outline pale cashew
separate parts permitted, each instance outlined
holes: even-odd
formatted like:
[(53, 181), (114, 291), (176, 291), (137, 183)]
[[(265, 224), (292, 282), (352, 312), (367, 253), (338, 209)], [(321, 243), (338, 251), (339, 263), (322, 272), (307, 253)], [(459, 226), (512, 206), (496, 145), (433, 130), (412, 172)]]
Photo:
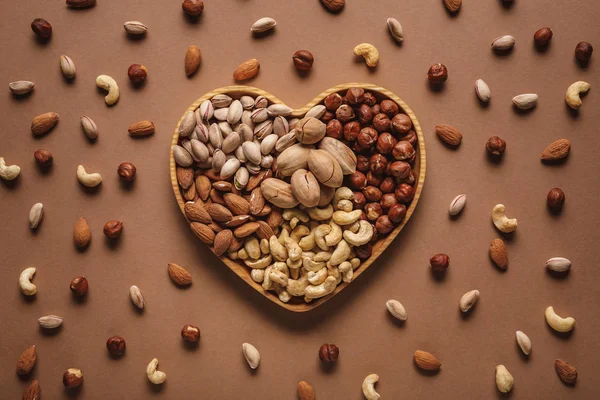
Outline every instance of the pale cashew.
[(284, 273), (280, 271), (275, 269), (270, 269), (272, 270), (268, 273), (270, 281), (274, 282), (282, 286), (283, 287), (287, 286), (288, 282), (288, 276)]
[(341, 199), (336, 205), (336, 210), (349, 212), (353, 210), (353, 205), (352, 201), (344, 199)]
[(298, 243), (300, 242), (301, 238), (310, 234), (310, 231), (308, 227), (304, 225), (297, 225), (290, 234), (290, 239)]
[(329, 262), (330, 264), (335, 266), (339, 265), (350, 257), (351, 250), (348, 244), (345, 240), (341, 240), (336, 247), (333, 253)]
[(580, 94), (588, 92), (590, 88), (590, 84), (584, 81), (577, 81), (569, 86), (568, 90), (567, 88), (565, 99), (568, 106), (573, 109), (576, 110), (580, 108), (582, 104), (582, 99), (581, 101)]
[(269, 240), (270, 251), (275, 260), (281, 261), (285, 261), (288, 257), (288, 254), (286, 249), (280, 242), (274, 234)]
[(308, 274), (304, 271), (303, 271), (299, 279), (296, 280), (292, 279), (288, 279), (287, 291), (293, 296), (304, 296), (305, 289), (309, 284), (308, 278)]
[(289, 268), (294, 269), (292, 270), (296, 269), (296, 270), (302, 267), (303, 262), (302, 258), (300, 258), (296, 260), (291, 260), (289, 257), (286, 261), (286, 265), (287, 264)]
[(355, 211), (348, 212), (342, 211), (338, 211), (334, 212), (332, 217), (334, 222), (339, 225), (349, 225), (359, 220), (359, 219), (362, 214), (362, 210), (353, 210)]
[(262, 283), (264, 279), (265, 274), (265, 270), (263, 269), (252, 269), (251, 272), (251, 276), (252, 280), (258, 283)]
[(353, 53), (358, 56), (362, 56), (365, 61), (366, 65), (371, 68), (376, 67), (379, 60), (379, 53), (376, 47), (371, 44), (367, 43), (361, 43), (354, 48)]
[(325, 240), (325, 236), (327, 236), (332, 230), (332, 226), (328, 224), (322, 224), (317, 227), (314, 232), (314, 236), (316, 245), (322, 250), (327, 251), (329, 250), (329, 246), (327, 244)]
[(270, 247), (269, 240), (262, 238), (264, 239), (261, 239), (259, 246), (262, 254), (269, 254), (270, 252)]
[(327, 264), (328, 276), (334, 277), (336, 280), (336, 285), (340, 284), (342, 281), (342, 274), (338, 267), (332, 265), (328, 262)]
[(154, 384), (162, 384), (166, 379), (166, 375), (163, 371), (158, 371), (158, 359), (154, 358), (148, 365), (146, 369), (147, 376), (149, 381)]
[(323, 297), (333, 292), (337, 285), (335, 277), (328, 277), (324, 282), (319, 285), (314, 286), (310, 285), (305, 288), (305, 297), (308, 298), (314, 299)]
[(311, 220), (318, 221), (323, 221), (327, 220), (331, 218), (333, 213), (333, 208), (331, 204), (328, 204), (327, 206), (323, 208), (315, 207), (309, 208), (306, 210), (311, 219)]
[[(292, 268), (294, 269), (290, 269), (290, 278), (293, 279), (298, 279), (299, 275), (300, 277), (300, 271), (302, 271), (298, 268)], [(288, 281), (289, 283), (289, 278)]]
[(245, 248), (240, 248), (242, 249), (238, 250), (238, 258), (244, 260), (245, 260), (249, 258), (249, 256)]
[(359, 246), (363, 245), (367, 243), (372, 239), (373, 235), (373, 228), (371, 224), (367, 221), (361, 220), (359, 223), (359, 228), (358, 232), (354, 233), (350, 230), (346, 230), (343, 234), (343, 238), (350, 244), (354, 246)]
[(312, 251), (305, 251), (302, 253), (302, 257), (305, 258), (311, 258), (316, 254)]
[(288, 258), (292, 260), (293, 261), (300, 260), (302, 255), (302, 250), (298, 244), (298, 243), (293, 240), (289, 238), (285, 240), (285, 247), (287, 250)]
[(252, 345), (248, 343), (243, 343), (242, 348), (243, 353), (245, 358), (251, 369), (257, 369), (260, 363), (260, 355), (257, 349)]
[(304, 223), (306, 223), (309, 221), (309, 217), (306, 213), (301, 210), (297, 208), (292, 208), (290, 209), (285, 209), (282, 214), (283, 219), (287, 221), (291, 221), (294, 217), (297, 218)]
[(360, 223), (361, 221), (359, 220), (345, 227), (345, 230), (355, 234), (359, 231), (360, 227)]
[(0, 157), (0, 177), (4, 180), (9, 181), (13, 180), (19, 176), (21, 168), (17, 165), (13, 165), (7, 166), (3, 157)]
[(304, 251), (308, 251), (313, 249), (316, 245), (315, 236), (315, 229), (317, 228), (314, 228), (310, 230), (309, 234), (305, 236), (300, 239), (299, 244), (300, 248)]
[(492, 219), (494, 224), (498, 230), (505, 233), (509, 233), (515, 231), (517, 227), (517, 219), (510, 219), (506, 216), (505, 211), (505, 206), (502, 204), (497, 204), (492, 211)]
[(279, 243), (282, 245), (285, 243), (285, 239), (289, 238), (289, 234), (291, 230), (292, 229), (288, 230), (285, 225), (284, 225), (278, 238)]
[(270, 265), (272, 260), (272, 259), (271, 255), (268, 255), (264, 257), (256, 260), (244, 260), (244, 263), (249, 267), (255, 269), (263, 269)]
[(261, 252), (259, 243), (257, 238), (253, 236), (247, 238), (244, 245), (244, 249), (245, 249), (249, 257), (250, 258), (256, 260), (260, 258), (261, 256)]
[(238, 253), (238, 251), (228, 251), (227, 256), (232, 260), (237, 260), (239, 258)]
[(553, 329), (558, 332), (569, 332), (574, 328), (575, 324), (575, 319), (571, 317), (563, 318), (556, 314), (552, 306), (549, 306), (545, 311), (545, 317), (548, 324)]
[(105, 97), (105, 101), (107, 105), (113, 105), (118, 101), (119, 97), (119, 88), (115, 80), (111, 77), (107, 75), (101, 75), (96, 78), (96, 85), (105, 90), (109, 92)]
[(284, 262), (275, 262), (272, 266), (274, 270), (275, 270), (279, 271), (283, 273), (287, 276), (289, 276), (289, 270), (288, 265)]
[(334, 195), (333, 202), (334, 204), (338, 204), (341, 200), (353, 200), (354, 198), (354, 194), (350, 188), (346, 187), (341, 187), (336, 190)]
[(317, 262), (312, 260), (311, 258), (306, 257), (304, 258), (303, 259), (303, 266), (305, 270), (314, 272), (318, 271), (323, 268), (327, 266), (325, 262)]
[(342, 241), (342, 228), (338, 225), (332, 220), (331, 220), (329, 226), (330, 224), (331, 229), (330, 233), (325, 236), (325, 242), (326, 246), (334, 246), (338, 244), (341, 239)]
[(277, 293), (278, 297), (281, 302), (286, 303), (290, 301), (291, 299), (291, 294), (284, 288), (277, 285), (275, 285), (275, 292)]
[(364, 397), (368, 400), (376, 400), (380, 399), (380, 395), (375, 391), (374, 386), (378, 381), (380, 377), (376, 374), (369, 374), (364, 380), (362, 384), (362, 389)]
[(79, 165), (77, 169), (77, 177), (80, 183), (87, 187), (95, 187), (99, 185), (102, 181), (102, 176), (98, 173), (94, 173), (88, 174), (83, 166), (84, 165)]
[(27, 296), (31, 296), (37, 293), (37, 287), (31, 281), (33, 277), (36, 272), (36, 267), (30, 267), (23, 270), (20, 275), (19, 280), (19, 286), (23, 294)]
[(356, 257), (352, 258), (351, 257), (350, 262), (351, 264), (353, 269), (355, 270), (360, 266), (361, 262), (359, 258), (354, 258)]
[(320, 262), (326, 262), (330, 260), (331, 258), (331, 254), (332, 253), (323, 251), (321, 252), (320, 252), (311, 257), (313, 261)]
[(297, 217), (293, 217), (289, 224), (291, 229), (293, 230), (300, 222), (300, 221)]
[(351, 263), (347, 261), (344, 261), (338, 268), (339, 271), (342, 275), (342, 280), (345, 282), (351, 282), (353, 278), (353, 269)]
[(324, 282), (328, 276), (328, 271), (325, 267), (315, 272), (312, 271), (308, 272), (308, 281), (313, 285), (318, 285)]
[(267, 290), (271, 290), (272, 288), (272, 283), (270, 274), (274, 266), (270, 265), (266, 267), (263, 279), (262, 285), (263, 289)]

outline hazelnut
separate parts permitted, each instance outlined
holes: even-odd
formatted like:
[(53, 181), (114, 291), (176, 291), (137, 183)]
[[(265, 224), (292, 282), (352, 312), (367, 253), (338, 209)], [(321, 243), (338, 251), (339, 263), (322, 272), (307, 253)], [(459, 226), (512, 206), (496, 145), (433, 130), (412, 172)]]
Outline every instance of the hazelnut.
[(374, 106), (377, 102), (377, 101), (374, 95), (370, 92), (365, 92), (364, 97), (364, 104), (366, 104), (369, 106)]
[(549, 191), (547, 198), (547, 206), (551, 211), (556, 213), (562, 210), (565, 200), (565, 193), (559, 188), (554, 188)]
[(377, 131), (381, 132), (388, 131), (390, 130), (391, 122), (387, 115), (382, 113), (378, 113), (380, 114), (375, 115), (372, 122), (373, 126)]
[(379, 104), (374, 104), (371, 108), (372, 110), (374, 115), (376, 115), (380, 113), (381, 113), (381, 109)]
[(368, 259), (371, 256), (372, 252), (372, 246), (369, 242), (367, 244), (360, 246), (354, 248), (355, 253), (358, 258), (362, 260)]
[(324, 104), (327, 110), (332, 111), (336, 111), (338, 107), (342, 104), (342, 97), (337, 93), (333, 93), (329, 95), (324, 99)]
[(408, 133), (412, 127), (412, 120), (405, 114), (400, 113), (394, 116), (391, 121), (392, 126), (396, 132), (400, 135), (404, 135)]
[(360, 124), (356, 121), (352, 121), (347, 123), (344, 125), (344, 139), (351, 142), (357, 140), (359, 134), (361, 129)]
[(363, 103), (365, 98), (364, 97), (364, 93), (365, 95), (364, 89), (356, 87), (351, 87), (353, 88), (349, 88), (345, 96), (347, 100), (350, 105), (355, 105)]
[(394, 228), (395, 227), (388, 215), (381, 215), (376, 221), (375, 226), (379, 234), (386, 235), (390, 233)]
[(430, 260), (430, 265), (433, 271), (444, 271), (448, 268), (449, 264), (449, 258), (447, 254), (440, 253), (433, 256)]
[(198, 327), (191, 325), (186, 325), (182, 328), (181, 333), (181, 335), (184, 341), (188, 342), (189, 343), (198, 343), (200, 338), (200, 331)]
[(378, 138), (378, 134), (376, 130), (370, 127), (366, 127), (361, 130), (357, 138), (357, 141), (360, 147), (364, 149), (368, 149), (370, 147), (376, 142)]
[(184, 0), (182, 4), (182, 8), (185, 13), (190, 16), (195, 17), (199, 16), (202, 14), (204, 6), (203, 2), (199, 0)]
[(553, 34), (552, 30), (549, 28), (545, 27), (536, 31), (534, 35), (534, 42), (535, 46), (540, 47), (546, 47), (549, 43), (552, 38)]
[(334, 119), (336, 115), (329, 111), (325, 111), (324, 115), (321, 117), (321, 121), (325, 123), (326, 123)]
[(349, 185), (351, 189), (356, 190), (362, 190), (366, 185), (366, 179), (365, 175), (361, 172), (357, 171), (355, 172), (349, 176)]
[(504, 153), (506, 146), (506, 142), (497, 136), (491, 136), (486, 144), (486, 150), (487, 150), (489, 154), (496, 156), (500, 156)]
[(392, 193), (393, 193), (396, 187), (396, 184), (393, 177), (387, 177), (385, 178), (384, 178), (379, 187), (383, 194)]
[(31, 27), (34, 33), (41, 38), (46, 39), (51, 38), (52, 34), (52, 27), (50, 23), (44, 19), (40, 18), (36, 18), (31, 22)]
[(394, 193), (397, 200), (401, 203), (410, 203), (414, 197), (414, 190), (412, 186), (406, 183), (401, 183), (396, 189)]
[(399, 137), (398, 136), (398, 140), (402, 140), (407, 141), (414, 147), (416, 147), (417, 141), (417, 136), (414, 130), (410, 130), (406, 135)]
[(386, 168), (388, 164), (387, 158), (381, 154), (377, 153), (370, 157), (369, 162), (370, 171), (371, 171), (378, 174), (385, 172)]
[(343, 135), (343, 127), (340, 121), (336, 119), (332, 119), (327, 123), (326, 130), (326, 136), (331, 137), (337, 139), (341, 139)]
[(387, 100), (383, 100), (380, 104), (381, 110), (381, 112), (385, 114), (391, 119), (397, 114), (399, 113), (399, 108), (396, 102), (392, 101), (393, 100), (385, 99)]
[(405, 178), (409, 176), (411, 172), (410, 164), (404, 161), (395, 161), (388, 164), (386, 170), (387, 174), (392, 176), (401, 178)]
[(112, 336), (107, 340), (106, 345), (109, 353), (111, 357), (116, 358), (121, 357), (125, 353), (126, 347), (126, 342), (122, 337), (118, 336)]
[(67, 388), (74, 388), (78, 387), (82, 384), (83, 380), (83, 375), (81, 370), (74, 368), (69, 368), (64, 372), (63, 377), (63, 385)]
[(391, 206), (387, 213), (388, 216), (392, 223), (397, 224), (401, 223), (405, 216), (407, 210), (405, 205), (401, 204), (396, 204), (392, 206)]
[(376, 243), (379, 238), (379, 232), (378, 232), (376, 227), (375, 224), (371, 223), (371, 224), (373, 231), (373, 235), (369, 243), (373, 244)]
[(384, 214), (383, 209), (383, 208), (380, 203), (376, 202), (370, 202), (372, 203), (367, 203), (364, 208), (364, 211), (368, 220), (370, 221), (374, 221)]
[(132, 163), (128, 162), (122, 162), (118, 167), (117, 172), (120, 177), (126, 182), (130, 182), (134, 180), (136, 175), (136, 168)]
[(139, 84), (141, 83), (146, 79), (147, 75), (147, 69), (145, 66), (138, 64), (133, 64), (129, 67), (128, 71), (128, 75), (131, 82), (135, 84)]
[(391, 207), (397, 204), (398, 204), (398, 202), (394, 194), (392, 193), (386, 193), (381, 196), (381, 198), (380, 203), (385, 213), (388, 213)]
[(344, 104), (342, 104), (342, 105), (338, 107), (335, 113), (336, 114), (336, 118), (342, 122), (343, 123), (347, 122), (351, 120), (355, 117), (355, 115), (354, 111), (351, 106)]
[(401, 161), (407, 160), (415, 156), (415, 151), (412, 145), (407, 141), (402, 140), (402, 141), (397, 142), (392, 151), (392, 153), (395, 159)]
[(428, 80), (433, 84), (442, 84), (447, 80), (448, 76), (448, 72), (446, 67), (442, 63), (438, 63), (431, 66), (428, 71), (427, 76)]
[(53, 156), (51, 152), (45, 149), (39, 149), (34, 152), (34, 157), (39, 166), (43, 167), (47, 167), (51, 165), (52, 165), (53, 160)]
[(376, 202), (381, 200), (382, 194), (380, 190), (377, 187), (373, 186), (367, 186), (362, 192), (366, 200), (370, 202)]
[(576, 58), (580, 61), (586, 62), (589, 61), (592, 55), (593, 51), (593, 47), (590, 43), (583, 41), (578, 43), (575, 50), (575, 54)]
[(105, 225), (103, 229), (104, 235), (111, 239), (116, 239), (121, 235), (123, 228), (123, 224), (121, 221), (113, 220), (109, 220)]
[(387, 154), (391, 152), (397, 141), (389, 132), (384, 132), (379, 135), (376, 146), (377, 151), (382, 154)]
[(313, 54), (306, 50), (299, 50), (294, 53), (292, 58), (295, 66), (299, 71), (306, 71), (310, 70), (313, 64), (314, 60)]
[(358, 155), (357, 158), (357, 170), (363, 172), (368, 172), (370, 168), (369, 164), (369, 160), (366, 156), (362, 155)]
[(378, 187), (381, 183), (382, 179), (382, 175), (370, 171), (366, 174), (367, 184), (368, 185)]
[(88, 291), (88, 283), (87, 279), (83, 276), (81, 276), (73, 279), (70, 284), (70, 289), (75, 296), (78, 297), (82, 297), (86, 295)]
[(371, 122), (373, 118), (374, 114), (369, 106), (363, 103), (364, 104), (361, 104), (357, 112), (358, 119), (361, 124), (365, 124), (365, 125)]
[(354, 209), (363, 209), (366, 203), (366, 199), (362, 192), (354, 192), (354, 196), (352, 201), (354, 206)]
[(322, 362), (327, 363), (332, 363), (336, 362), (339, 356), (339, 350), (337, 346), (333, 344), (323, 344), (319, 350), (319, 357)]

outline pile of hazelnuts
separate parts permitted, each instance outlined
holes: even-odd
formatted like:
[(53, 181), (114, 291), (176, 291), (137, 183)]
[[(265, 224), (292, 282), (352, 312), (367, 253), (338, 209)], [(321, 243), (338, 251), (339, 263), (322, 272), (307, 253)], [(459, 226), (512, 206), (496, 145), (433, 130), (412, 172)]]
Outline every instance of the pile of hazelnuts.
[[(410, 118), (401, 111), (397, 103), (389, 99), (378, 100), (374, 94), (361, 88), (353, 87), (344, 92), (330, 94), (323, 101), (327, 111), (321, 119), (326, 125), (326, 135), (342, 141), (357, 154), (357, 172), (345, 177), (345, 185), (354, 191), (354, 209), (364, 210), (363, 219), (370, 221), (376, 231), (372, 243), (376, 241), (383, 235), (387, 235), (404, 220), (407, 209), (414, 197), (417, 175), (413, 170), (416, 157), (417, 137)], [(369, 244), (356, 249), (359, 258), (366, 258), (364, 252), (370, 256), (371, 248)]]

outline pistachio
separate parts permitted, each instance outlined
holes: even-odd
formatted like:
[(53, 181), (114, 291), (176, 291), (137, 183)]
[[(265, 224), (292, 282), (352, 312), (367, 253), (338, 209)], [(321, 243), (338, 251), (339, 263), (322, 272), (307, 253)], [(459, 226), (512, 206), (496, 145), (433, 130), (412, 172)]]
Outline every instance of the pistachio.
[(124, 28), (127, 33), (131, 35), (144, 35), (147, 31), (148, 30), (147, 26), (142, 23), (138, 21), (128, 21), (124, 23)]
[(89, 139), (93, 140), (97, 139), (98, 135), (97, 126), (96, 124), (90, 117), (86, 116), (82, 116), (81, 119), (81, 123), (82, 129), (84, 133)]
[(538, 94), (521, 94), (516, 96), (512, 100), (513, 104), (518, 108), (523, 110), (527, 110), (532, 108), (536, 106), (538, 99)]
[(9, 83), (9, 88), (12, 93), (16, 95), (22, 95), (26, 94), (30, 92), (34, 89), (35, 84), (34, 83), (30, 81), (26, 81), (22, 80), (23, 81), (16, 81)]
[(496, 51), (507, 51), (513, 48), (515, 44), (515, 39), (513, 36), (509, 35), (505, 35), (495, 39), (492, 43), (492, 49)]
[(71, 58), (65, 55), (61, 55), (60, 58), (60, 65), (61, 71), (64, 77), (68, 79), (71, 79), (75, 78), (76, 72), (75, 64), (73, 62)]
[(36, 229), (39, 225), (43, 217), (43, 204), (41, 203), (35, 203), (30, 210), (29, 214), (29, 218), (30, 228), (32, 229)]
[(272, 29), (276, 26), (276, 20), (270, 17), (263, 17), (256, 21), (251, 27), (251, 32), (254, 33), (262, 33), (268, 31)]
[(399, 44), (403, 42), (403, 31), (402, 27), (400, 23), (397, 19), (393, 18), (388, 18), (387, 21), (387, 25), (391, 35), (395, 41), (396, 40)]
[(481, 79), (479, 79), (475, 81), (475, 90), (478, 97), (482, 102), (487, 103), (490, 101), (491, 97), (491, 92), (489, 86)]

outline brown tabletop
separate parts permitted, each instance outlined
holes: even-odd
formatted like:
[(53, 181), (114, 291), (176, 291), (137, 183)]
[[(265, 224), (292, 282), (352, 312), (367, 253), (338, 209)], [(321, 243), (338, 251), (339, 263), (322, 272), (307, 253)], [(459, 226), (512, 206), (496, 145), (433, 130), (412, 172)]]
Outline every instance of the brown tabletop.
[[(5, 93), (0, 98), (0, 155), (23, 170), (14, 184), (0, 183), (0, 321), (0, 399), (17, 399), (32, 379), (39, 379), (44, 398), (135, 399), (294, 399), (298, 380), (311, 381), (319, 399), (362, 399), (361, 382), (371, 372), (381, 376), (376, 387), (383, 399), (450, 398), (497, 398), (493, 367), (503, 363), (515, 378), (514, 399), (598, 398), (600, 271), (597, 266), (600, 216), (598, 93), (600, 84), (597, 53), (585, 69), (573, 60), (574, 45), (585, 39), (600, 48), (600, 3), (589, 0), (558, 2), (517, 0), (512, 8), (503, 8), (500, 1), (465, 1), (459, 15), (451, 16), (439, 1), (350, 0), (342, 13), (335, 15), (324, 10), (318, 1), (206, 1), (204, 15), (194, 24), (183, 16), (179, 1), (101, 1), (91, 10), (71, 10), (61, 1), (20, 0), (0, 3), (0, 67)], [(233, 83), (232, 72), (239, 63), (252, 57), (261, 60), (260, 76), (248, 83), (266, 90), (297, 107), (329, 87), (344, 82), (373, 82), (394, 91), (415, 110), (425, 133), (428, 159), (427, 180), (417, 210), (407, 227), (373, 267), (335, 298), (310, 313), (293, 314), (271, 303), (242, 282), (193, 236), (175, 202), (168, 175), (169, 143), (174, 126), (187, 106), (207, 91)], [(518, 231), (508, 240), (510, 264), (506, 273), (495, 269), (488, 257), (489, 242), (499, 235), (490, 221), (491, 208), (498, 203), (506, 204), (508, 215), (519, 219)], [(570, 158), (559, 166), (546, 166), (538, 158), (547, 143), (566, 137), (573, 143)], [(578, 321), (573, 333), (566, 337), (555, 334), (544, 321), (544, 310), (548, 305)], [(576, 80), (586, 80), (593, 86), (578, 114), (571, 113), (563, 101), (567, 87)], [(60, 122), (50, 134), (36, 140), (29, 131), (32, 117), (51, 110), (60, 113)], [(120, 84), (121, 98), (115, 107), (107, 107), (94, 81), (98, 74), (112, 75)], [(459, 149), (450, 151), (434, 136), (433, 127), (441, 122), (457, 126), (465, 137)], [(88, 218), (94, 239), (87, 251), (76, 251), (72, 239), (73, 224), (79, 215)], [(20, 379), (14, 371), (19, 354), (30, 344), (37, 345), (38, 361), (29, 379)], [(412, 362), (414, 350), (428, 350), (442, 361), (441, 373), (431, 376), (420, 372)], [(371, 71), (351, 51), (360, 42), (372, 42), (381, 53), (380, 66)], [(16, 283), (21, 271), (28, 266), (38, 267), (34, 281), (39, 292), (33, 301), (23, 298)], [(448, 67), (449, 78), (442, 91), (431, 91), (424, 76), (430, 65), (440, 61)], [(204, 59), (197, 75), (187, 79), (183, 66), (184, 51), (191, 43), (201, 47)], [(103, 175), (104, 181), (97, 191), (84, 191), (74, 175), (78, 164)], [(178, 289), (167, 276), (168, 261), (187, 267), (195, 281), (189, 289)], [(544, 261), (553, 256), (568, 257), (574, 265), (568, 277), (558, 279), (545, 272)], [(575, 365), (580, 375), (576, 387), (564, 386), (553, 368), (556, 357)], [(562, 187), (567, 197), (564, 213), (554, 217), (545, 209), (546, 194), (552, 187)], [(444, 280), (432, 279), (427, 260), (439, 251), (450, 254), (451, 264)], [(501, 163), (489, 162), (483, 146), (492, 134), (507, 140), (507, 150)], [(298, 49), (309, 49), (316, 59), (311, 74), (297, 75), (290, 56)], [(141, 118), (155, 122), (155, 136), (134, 141), (127, 134), (127, 126)], [(38, 43), (28, 25), (38, 16), (51, 22), (55, 32), (49, 43)], [(248, 27), (262, 16), (274, 16), (278, 25), (272, 34), (253, 39)], [(72, 394), (62, 387), (62, 372), (71, 367), (83, 369), (84, 385)], [(537, 93), (540, 101), (534, 111), (516, 113), (510, 99), (519, 93)], [(323, 368), (316, 353), (322, 343), (335, 343), (341, 350), (335, 367)], [(35, 319), (50, 313), (65, 317), (62, 329), (52, 336), (41, 332)], [(124, 160), (136, 164), (139, 175), (131, 188), (121, 186), (115, 168)], [(518, 43), (510, 54), (498, 57), (489, 48), (494, 37), (511, 33)], [(106, 241), (101, 228), (110, 218), (125, 221), (124, 234), (115, 246)], [(127, 353), (120, 361), (109, 358), (104, 342), (114, 334), (127, 339)], [(465, 318), (458, 309), (459, 296), (473, 288), (482, 292), (478, 306)], [(85, 302), (74, 301), (68, 283), (77, 275), (86, 275), (91, 289)], [(183, 324), (197, 324), (203, 331), (200, 346), (189, 349), (179, 337)], [(143, 63), (149, 70), (147, 83), (136, 89), (128, 82), (127, 69), (131, 63)], [(252, 373), (241, 354), (242, 342), (254, 343), (263, 357), (259, 369)], [(6, 88), (9, 82), (23, 79), (37, 83), (33, 94), (17, 100)], [(555, 35), (547, 52), (535, 51), (533, 33), (540, 27), (550, 26)], [(145, 366), (155, 356), (168, 379), (157, 388), (146, 379)], [(140, 20), (150, 28), (145, 38), (131, 41), (122, 29), (124, 21)], [(41, 173), (32, 156), (38, 147), (51, 150), (56, 161), (49, 172)], [(394, 297), (407, 308), (408, 320), (400, 325), (389, 316), (384, 303)], [(43, 202), (46, 213), (39, 229), (32, 233), (27, 222), (28, 211), (35, 202)], [(81, 132), (79, 116), (88, 115), (99, 125), (99, 139), (91, 144)], [(386, 18), (394, 16), (404, 25), (405, 43), (397, 46), (387, 32)], [(473, 82), (482, 77), (492, 88), (492, 102), (484, 108), (475, 96)], [(75, 81), (65, 82), (59, 68), (59, 55), (68, 54), (78, 67)], [(135, 284), (145, 292), (147, 310), (137, 313), (128, 298), (128, 287)], [(467, 207), (457, 219), (448, 218), (448, 203), (460, 192), (468, 195)], [(534, 345), (529, 359), (521, 355), (515, 340), (515, 330), (527, 332)]]

